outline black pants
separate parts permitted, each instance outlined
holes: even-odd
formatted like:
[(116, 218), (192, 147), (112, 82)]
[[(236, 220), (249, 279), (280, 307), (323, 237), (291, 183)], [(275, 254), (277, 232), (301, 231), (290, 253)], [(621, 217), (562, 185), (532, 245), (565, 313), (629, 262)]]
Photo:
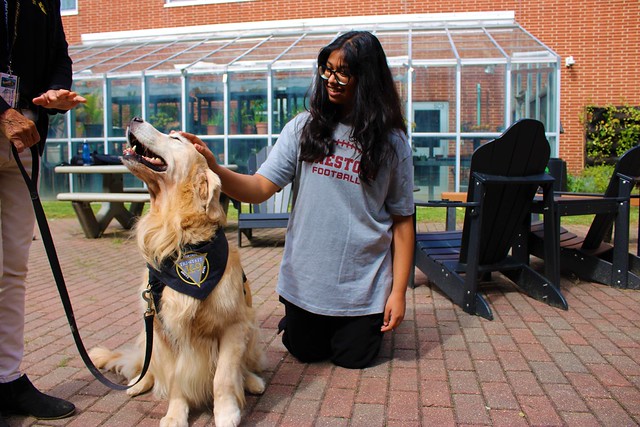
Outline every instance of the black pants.
[(281, 340), (290, 353), (300, 361), (304, 363), (318, 362), (329, 359), (335, 364), (342, 367), (354, 369), (367, 367), (377, 355), (380, 350), (383, 334), (380, 330), (383, 322), (383, 313), (378, 314), (350, 317), (342, 317), (318, 315), (300, 308), (282, 298), (279, 299), (285, 306), (284, 334)]

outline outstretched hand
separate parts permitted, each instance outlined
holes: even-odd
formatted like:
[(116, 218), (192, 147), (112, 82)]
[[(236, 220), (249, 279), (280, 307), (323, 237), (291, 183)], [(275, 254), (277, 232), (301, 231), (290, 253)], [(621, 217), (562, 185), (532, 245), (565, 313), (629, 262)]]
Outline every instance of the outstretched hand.
[(171, 131), (177, 133), (191, 142), (194, 146), (198, 152), (204, 156), (210, 169), (214, 170), (218, 164), (216, 160), (215, 156), (209, 148), (200, 138), (193, 134), (182, 131)]
[(86, 99), (75, 92), (64, 89), (60, 89), (56, 90), (52, 89), (33, 99), (32, 102), (37, 105), (50, 109), (69, 110), (75, 107), (81, 103), (86, 103)]

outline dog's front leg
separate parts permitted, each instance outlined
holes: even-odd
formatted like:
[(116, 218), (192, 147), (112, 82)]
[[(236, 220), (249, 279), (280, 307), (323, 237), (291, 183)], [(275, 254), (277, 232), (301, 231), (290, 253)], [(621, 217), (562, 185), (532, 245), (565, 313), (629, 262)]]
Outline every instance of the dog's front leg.
[(235, 427), (239, 425), (241, 417), (241, 408), (244, 404), (244, 398), (242, 365), (243, 355), (246, 350), (246, 345), (244, 341), (247, 331), (246, 325), (237, 324), (227, 328), (219, 343), (219, 356), (214, 378), (214, 411), (215, 423), (217, 427)]
[(174, 378), (171, 383), (171, 387), (169, 391), (169, 403), (167, 412), (160, 422), (160, 427), (188, 427), (188, 421), (189, 409), (188, 404), (183, 394), (178, 381)]

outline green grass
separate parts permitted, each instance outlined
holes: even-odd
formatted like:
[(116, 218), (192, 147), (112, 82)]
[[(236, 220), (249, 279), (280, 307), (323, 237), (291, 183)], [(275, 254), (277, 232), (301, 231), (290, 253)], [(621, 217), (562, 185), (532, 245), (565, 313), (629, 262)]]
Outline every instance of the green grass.
[[(67, 218), (71, 218), (75, 217), (75, 212), (70, 202), (62, 201), (42, 201), (43, 208), (48, 219)], [(237, 220), (237, 211), (230, 203), (228, 213), (228, 220), (234, 221)], [(94, 212), (98, 212), (100, 205), (99, 203), (94, 203), (91, 205)], [(148, 210), (149, 205), (146, 203), (144, 213)]]
[[(51, 219), (58, 218), (71, 218), (75, 217), (75, 213), (70, 202), (52, 201), (44, 201), (42, 202), (47, 218)], [(446, 208), (433, 208), (419, 208), (417, 214), (417, 222), (428, 222), (445, 223), (446, 215)], [(583, 225), (590, 225), (594, 215), (585, 215), (583, 216), (575, 216), (563, 217), (562, 224)], [(228, 221), (237, 221), (237, 211), (230, 203), (228, 214)], [(631, 227), (638, 223), (638, 209), (635, 207), (631, 207)], [(463, 208), (458, 208), (457, 216), (458, 222), (462, 221), (464, 213)], [(96, 203), (91, 206), (96, 213), (99, 209), (100, 205)], [(146, 205), (145, 210), (149, 207)]]
[[(420, 207), (417, 212), (417, 222), (432, 222), (445, 224), (446, 218), (446, 208), (435, 207)], [(593, 219), (594, 215), (582, 215), (580, 216), (566, 216), (562, 217), (562, 223), (569, 225), (584, 225), (589, 226)], [(630, 220), (631, 228), (636, 227), (632, 224), (637, 224), (639, 215), (638, 208), (632, 205), (631, 209)], [(464, 217), (464, 208), (457, 208), (457, 222), (461, 224)]]
[(48, 219), (67, 218), (74, 217), (75, 215), (73, 208), (70, 202), (54, 201), (42, 201), (42, 205), (46, 215)]
[[(420, 207), (417, 211), (417, 222), (427, 222), (440, 223), (444, 224), (446, 220), (446, 208), (436, 207)], [(562, 219), (563, 223), (572, 224), (580, 224), (589, 225), (593, 217), (594, 216), (574, 216), (572, 217), (566, 217)], [(464, 208), (456, 208), (457, 212), (456, 213), (457, 222), (460, 226), (464, 218)]]

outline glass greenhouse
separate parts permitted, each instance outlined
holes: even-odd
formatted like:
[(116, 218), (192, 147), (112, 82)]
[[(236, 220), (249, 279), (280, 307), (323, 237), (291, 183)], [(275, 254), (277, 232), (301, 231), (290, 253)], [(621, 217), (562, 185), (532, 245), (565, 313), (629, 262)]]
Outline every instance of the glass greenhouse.
[(535, 118), (544, 122), (553, 157), (558, 154), (560, 57), (516, 23), (512, 12), (385, 16), (297, 21), (285, 21), (172, 29), (173, 34), (145, 31), (97, 34), (84, 37), (83, 44), (69, 47), (74, 64), (74, 89), (88, 99), (87, 104), (66, 114), (53, 117), (43, 164), (42, 196), (100, 184), (53, 174), (52, 167), (63, 162), (71, 162), (86, 140), (94, 152), (117, 155), (122, 152), (127, 124), (132, 117), (141, 116), (162, 131), (181, 129), (200, 135), (223, 163), (236, 165), (244, 172), (249, 156), (263, 147), (275, 143), (284, 124), (304, 108), (308, 89), (316, 73), (316, 57), (321, 48), (343, 32), (353, 29), (365, 29), (375, 33), (383, 45), (404, 105), (414, 156), (416, 199), (433, 199), (445, 191), (465, 191), (471, 154), (477, 146), (497, 136), (512, 123), (521, 118)]

